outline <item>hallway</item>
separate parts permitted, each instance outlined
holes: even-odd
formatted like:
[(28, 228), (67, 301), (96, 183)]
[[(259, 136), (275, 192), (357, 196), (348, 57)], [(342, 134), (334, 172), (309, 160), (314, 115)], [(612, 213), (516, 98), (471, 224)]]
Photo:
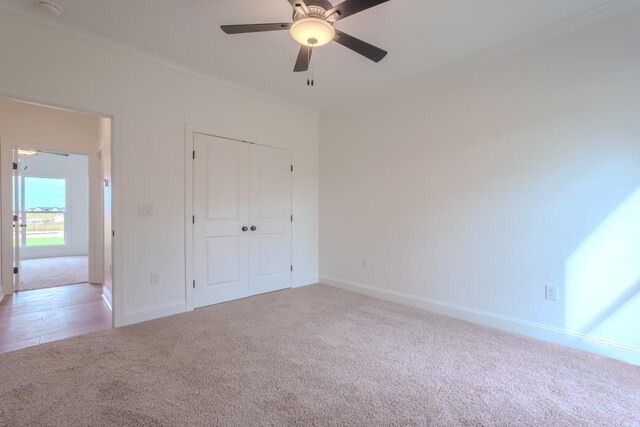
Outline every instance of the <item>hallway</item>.
[(64, 257), (41, 258), (22, 260), (20, 270), (20, 290), (23, 291), (34, 289), (40, 289), (88, 282), (88, 256), (68, 256)]
[(102, 298), (102, 286), (85, 283), (80, 285), (61, 286), (51, 288), (18, 292), (10, 296), (6, 296), (0, 303), (0, 353), (7, 352), (62, 339), (111, 328), (112, 324), (111, 312)]

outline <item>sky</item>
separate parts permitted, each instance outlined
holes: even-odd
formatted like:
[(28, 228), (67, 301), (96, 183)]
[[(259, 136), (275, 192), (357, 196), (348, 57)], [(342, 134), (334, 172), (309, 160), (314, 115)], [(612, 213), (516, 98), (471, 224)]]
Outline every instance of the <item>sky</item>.
[(25, 209), (40, 207), (50, 207), (65, 208), (65, 179), (38, 178), (32, 177), (25, 177)]

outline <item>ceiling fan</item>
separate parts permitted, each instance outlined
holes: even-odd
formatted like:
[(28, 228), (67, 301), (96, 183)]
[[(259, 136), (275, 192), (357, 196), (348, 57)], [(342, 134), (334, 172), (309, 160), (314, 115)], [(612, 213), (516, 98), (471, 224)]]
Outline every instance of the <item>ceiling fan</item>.
[(332, 5), (328, 0), (288, 0), (293, 8), (293, 23), (279, 23), (228, 25), (220, 26), (226, 34), (234, 34), (285, 30), (289, 30), (294, 40), (301, 44), (297, 59), (294, 68), (294, 72), (308, 71), (313, 48), (322, 46), (334, 41), (375, 62), (379, 62), (386, 56), (388, 52), (340, 31), (333, 26), (335, 22), (383, 3), (389, 0), (346, 0), (336, 6)]

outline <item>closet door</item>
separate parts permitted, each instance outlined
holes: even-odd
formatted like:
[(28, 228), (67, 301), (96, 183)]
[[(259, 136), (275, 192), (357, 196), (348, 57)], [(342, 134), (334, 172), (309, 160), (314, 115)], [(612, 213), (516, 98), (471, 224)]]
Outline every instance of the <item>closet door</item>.
[(250, 227), (249, 254), (249, 294), (254, 295), (289, 288), (292, 282), (291, 263), (291, 212), (292, 177), (291, 168), (291, 151), (255, 145), (249, 147), (249, 221)]
[(194, 277), (196, 281), (194, 292), (194, 306), (199, 307), (245, 297), (249, 295), (248, 258), (249, 231), (243, 231), (243, 227), (248, 226), (248, 158), (248, 144), (239, 143), (201, 134), (194, 134), (194, 148), (196, 152), (194, 162)]

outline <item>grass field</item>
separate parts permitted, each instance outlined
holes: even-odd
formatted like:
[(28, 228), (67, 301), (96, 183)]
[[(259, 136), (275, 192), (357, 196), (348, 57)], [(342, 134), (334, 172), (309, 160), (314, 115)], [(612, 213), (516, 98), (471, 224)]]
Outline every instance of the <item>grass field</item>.
[(22, 230), (26, 235), (26, 246), (45, 246), (64, 245), (64, 212), (23, 212), (22, 216), (25, 220), (27, 227)]
[(64, 245), (64, 236), (60, 236), (38, 237), (33, 237), (27, 236), (26, 243), (27, 246), (41, 246), (60, 245)]

